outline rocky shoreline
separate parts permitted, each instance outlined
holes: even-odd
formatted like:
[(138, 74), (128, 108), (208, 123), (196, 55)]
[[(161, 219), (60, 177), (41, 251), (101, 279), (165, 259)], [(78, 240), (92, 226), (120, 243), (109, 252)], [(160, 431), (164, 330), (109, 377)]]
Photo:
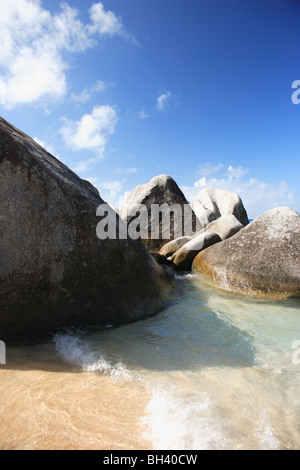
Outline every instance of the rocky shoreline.
[[(159, 240), (161, 247), (155, 257), (162, 264), (166, 263), (178, 270), (191, 270), (213, 287), (250, 296), (277, 299), (300, 296), (300, 215), (288, 207), (278, 207), (266, 212), (249, 224), (247, 213), (240, 198), (237, 194), (222, 190), (209, 188), (201, 190), (198, 201), (190, 204), (198, 220), (201, 228), (193, 234), (183, 231), (182, 236), (171, 240)], [(168, 181), (170, 177), (162, 175), (153, 179), (146, 185), (136, 188), (129, 196), (127, 202), (127, 210), (133, 212), (137, 206), (151, 200), (152, 204), (164, 203), (169, 200), (168, 190), (161, 188), (161, 181)], [(182, 204), (182, 194), (178, 187), (178, 203)], [(172, 203), (177, 200), (173, 193)], [(132, 221), (132, 217), (126, 222)]]
[[(273, 298), (300, 297), (300, 215), (288, 207), (279, 207), (266, 212), (249, 224), (247, 213), (238, 194), (211, 188), (202, 189), (197, 201), (190, 204), (174, 180), (169, 175), (160, 175), (133, 190), (119, 216), (112, 210), (116, 233), (122, 227), (135, 228), (135, 234), (140, 232), (140, 236), (110, 239), (100, 239), (96, 236), (97, 208), (105, 203), (92, 185), (79, 177), (29, 137), (0, 117), (0, 338), (5, 341), (28, 341), (56, 331), (59, 327), (96, 325), (100, 327), (128, 323), (153, 315), (161, 309), (167, 301), (172, 285), (170, 277), (160, 264), (173, 266), (177, 270), (190, 270), (202, 276), (205, 281), (218, 288), (253, 296)], [(158, 219), (154, 238), (153, 219), (149, 208), (162, 206), (174, 208)], [(144, 208), (145, 219), (139, 219)], [(165, 231), (164, 220), (169, 220)], [(191, 223), (186, 224), (187, 214)]]

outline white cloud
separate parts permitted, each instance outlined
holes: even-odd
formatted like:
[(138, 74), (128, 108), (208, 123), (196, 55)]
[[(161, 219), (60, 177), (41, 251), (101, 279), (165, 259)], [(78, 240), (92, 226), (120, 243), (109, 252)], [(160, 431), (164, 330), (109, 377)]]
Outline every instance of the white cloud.
[(101, 35), (112, 36), (117, 35), (121, 36), (128, 41), (134, 44), (138, 44), (134, 36), (128, 33), (124, 27), (121, 18), (117, 18), (115, 14), (111, 11), (105, 11), (103, 6), (101, 2), (93, 4), (89, 11), (92, 23), (89, 27), (89, 31), (93, 34), (97, 32)]
[(130, 174), (134, 174), (138, 172), (136, 171), (138, 171), (136, 167), (131, 167), (129, 168), (125, 168), (127, 169), (122, 168), (118, 168), (115, 170), (114, 171), (115, 174), (121, 174), (121, 173), (129, 175)]
[(85, 179), (87, 180), (97, 188), (100, 194), (101, 198), (109, 204), (112, 208), (120, 213), (125, 204), (127, 198), (131, 191), (124, 191), (124, 186), (127, 180), (125, 178), (120, 180), (119, 179), (115, 180), (114, 179), (100, 182), (98, 178), (94, 177), (89, 177)]
[(247, 211), (249, 218), (254, 218), (268, 210), (275, 207), (287, 205), (297, 210), (299, 203), (295, 200), (293, 192), (285, 181), (278, 182), (273, 184), (264, 182), (252, 177), (245, 180), (241, 178), (249, 171), (241, 167), (234, 168), (230, 165), (220, 178), (204, 176), (198, 180), (194, 182), (193, 186), (181, 186), (182, 190), (189, 201), (195, 201), (201, 189), (209, 187), (222, 189), (238, 193), (242, 200)]
[[(61, 12), (57, 15), (52, 16), (49, 28), (49, 32), (51, 36), (51, 39), (55, 41), (55, 48), (59, 50), (65, 49), (69, 52), (84, 51), (88, 48), (94, 46), (96, 43), (94, 38), (90, 36), (87, 26), (82, 23), (78, 17), (78, 10), (70, 7), (67, 3), (63, 2), (61, 5)], [(46, 41), (50, 41), (48, 37)]]
[(92, 94), (102, 91), (104, 91), (109, 85), (103, 81), (99, 80), (90, 87), (85, 88), (82, 92), (78, 93), (72, 93), (70, 97), (71, 101), (75, 103), (85, 103), (91, 98)]
[(227, 172), (226, 174), (228, 175), (229, 179), (240, 179), (244, 174), (248, 173), (249, 169), (245, 169), (240, 166), (236, 168), (235, 168), (230, 165), (227, 170)]
[(5, 91), (5, 100), (3, 104), (8, 108), (12, 108), (18, 104), (23, 104), (36, 102), (41, 99), (49, 101), (56, 99), (59, 100), (66, 94), (67, 88), (65, 73), (65, 67), (60, 57), (57, 56), (54, 50), (37, 45), (34, 50), (25, 46), (19, 49), (19, 53), (16, 56), (14, 62), (11, 62), (7, 68), (8, 72), (5, 76), (1, 75), (0, 82), (1, 86)]
[(94, 83), (91, 88), (91, 92), (99, 92), (105, 90), (107, 88), (108, 84), (101, 80), (96, 80), (98, 81)]
[(71, 93), (70, 98), (73, 103), (85, 103), (89, 100), (91, 96), (91, 92), (89, 88), (85, 88), (82, 92), (78, 93)]
[(129, 192), (123, 192), (124, 185), (127, 181), (125, 178), (121, 180), (109, 180), (101, 182), (98, 181), (98, 178), (92, 177), (88, 177), (90, 178), (85, 178), (89, 181), (99, 190), (101, 197), (104, 201), (108, 202), (109, 205), (115, 209), (121, 210), (125, 202), (125, 198)]
[(98, 2), (97, 4), (93, 4), (89, 11), (92, 24), (89, 28), (91, 32), (98, 32), (102, 34), (111, 36), (117, 34), (122, 34), (123, 28), (122, 22), (116, 17), (114, 13), (110, 11), (106, 12), (102, 4)]
[(150, 116), (143, 110), (139, 112), (138, 115), (141, 120), (144, 120), (148, 118)]
[(170, 91), (166, 91), (168, 92), (162, 94), (157, 98), (156, 103), (156, 107), (158, 111), (162, 111), (165, 110), (172, 96)]
[(64, 124), (59, 131), (68, 147), (76, 151), (83, 150), (88, 150), (92, 151), (96, 154), (96, 158), (92, 158), (84, 162), (80, 162), (77, 171), (84, 171), (97, 159), (103, 158), (105, 149), (109, 135), (113, 134), (114, 132), (117, 121), (117, 113), (113, 107), (106, 105), (95, 106), (90, 114), (83, 115), (79, 121), (74, 121), (64, 118)]
[(71, 170), (72, 169), (75, 173), (83, 173), (90, 169), (90, 168), (95, 162), (99, 160), (99, 158), (93, 157), (93, 158), (82, 160), (76, 163), (76, 165), (72, 166)]
[(93, 4), (90, 10), (90, 17), (91, 23), (84, 24), (78, 17), (78, 11), (64, 2), (60, 4), (61, 10), (56, 14), (52, 14), (47, 10), (43, 8), (40, 0), (15, 0), (11, 1), (0, 1), (0, 42), (1, 46), (0, 63), (0, 80), (1, 100), (7, 108), (12, 108), (18, 104), (26, 104), (44, 101), (56, 101), (64, 97), (67, 92), (67, 82), (66, 73), (68, 69), (68, 64), (65, 59), (66, 52), (70, 53), (81, 52), (96, 45), (98, 36), (107, 36), (120, 35), (125, 38), (127, 34), (122, 24), (112, 12), (104, 10), (102, 3)]
[(125, 171), (126, 174), (133, 174), (137, 173), (137, 168), (133, 167), (129, 168), (128, 167)]
[(203, 165), (199, 165), (198, 168), (197, 174), (202, 177), (206, 177), (212, 174), (216, 173), (221, 169), (222, 169), (224, 165), (222, 163), (216, 164), (218, 165), (213, 165), (209, 162), (208, 162)]
[(99, 183), (99, 186), (104, 189), (107, 190), (108, 190), (114, 193), (118, 193), (122, 190), (123, 186), (126, 181), (126, 179), (122, 179), (124, 180), (111, 180)]

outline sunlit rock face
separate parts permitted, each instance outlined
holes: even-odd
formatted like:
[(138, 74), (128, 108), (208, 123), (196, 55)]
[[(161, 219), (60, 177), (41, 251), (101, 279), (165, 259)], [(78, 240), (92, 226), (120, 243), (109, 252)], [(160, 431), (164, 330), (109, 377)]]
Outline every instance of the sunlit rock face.
[(211, 222), (223, 216), (232, 215), (244, 226), (248, 224), (248, 216), (240, 196), (236, 193), (224, 190), (213, 188), (205, 188), (199, 192), (197, 200), (191, 203), (191, 207), (192, 207), (203, 228), (207, 226)]
[(229, 238), (234, 235), (245, 226), (240, 222), (238, 220), (233, 214), (225, 214), (220, 217), (216, 220), (209, 223), (201, 232), (213, 232), (217, 233), (222, 240)]
[(222, 289), (261, 297), (278, 298), (300, 296), (300, 215), (288, 207), (278, 207), (267, 212), (256, 219), (232, 237), (204, 250), (195, 257), (192, 267), (193, 271), (202, 275), (210, 283)]
[(192, 265), (193, 260), (197, 254), (206, 248), (216, 243), (221, 242), (221, 238), (217, 233), (211, 232), (206, 231), (194, 237), (188, 242), (175, 252), (171, 259), (172, 262), (177, 269), (182, 270), (190, 270)]

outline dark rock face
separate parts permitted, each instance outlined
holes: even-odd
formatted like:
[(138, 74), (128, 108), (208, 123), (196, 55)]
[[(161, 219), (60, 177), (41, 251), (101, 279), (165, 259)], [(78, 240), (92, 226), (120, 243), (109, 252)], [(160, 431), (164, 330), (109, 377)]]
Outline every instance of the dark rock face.
[(280, 207), (264, 213), (232, 237), (205, 250), (198, 254), (194, 260), (192, 267), (193, 271), (202, 274), (208, 282), (222, 289), (260, 297), (275, 298), (296, 297), (300, 296), (300, 215), (288, 207)]
[[(146, 207), (148, 215), (146, 222), (146, 230), (149, 238), (141, 237), (141, 241), (150, 251), (157, 251), (168, 242), (179, 236), (185, 236), (194, 235), (196, 228), (196, 217), (189, 205), (184, 195), (174, 180), (170, 176), (164, 175), (160, 175), (151, 179), (149, 183), (144, 184), (137, 187), (131, 192), (127, 200), (126, 204), (121, 213), (122, 219), (129, 224), (136, 218), (137, 209), (139, 205)], [(162, 219), (158, 223), (159, 235), (155, 240), (151, 234), (151, 229), (158, 224), (153, 224), (154, 218), (151, 209), (152, 205), (162, 205), (165, 204), (169, 207), (177, 204), (181, 210), (182, 217), (176, 218), (172, 213), (170, 217), (170, 223), (165, 225), (170, 229), (170, 234), (165, 236), (162, 227)], [(184, 216), (189, 211), (191, 223), (188, 227), (184, 225)], [(175, 236), (178, 229), (180, 231), (180, 235)], [(185, 214), (184, 209), (187, 211)]]
[(170, 283), (164, 271), (139, 242), (131, 240), (98, 240), (95, 230), (100, 218), (96, 216), (96, 209), (103, 202), (97, 190), (89, 183), (82, 180), (30, 138), (0, 118), (0, 339), (6, 341), (29, 340), (51, 332), (60, 327), (96, 324), (101, 327), (107, 324), (116, 325), (137, 320), (157, 312), (166, 300), (170, 289)]

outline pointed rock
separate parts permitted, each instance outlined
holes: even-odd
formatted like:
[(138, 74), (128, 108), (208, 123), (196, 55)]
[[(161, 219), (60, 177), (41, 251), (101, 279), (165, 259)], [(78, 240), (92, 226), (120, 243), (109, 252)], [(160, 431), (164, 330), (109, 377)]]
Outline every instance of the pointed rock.
[[(53, 331), (61, 327), (95, 325), (103, 328), (106, 324), (117, 325), (141, 319), (158, 311), (166, 300), (170, 289), (170, 284), (165, 272), (139, 242), (128, 239), (124, 240), (112, 239), (100, 240), (95, 233), (100, 219), (96, 215), (97, 207), (103, 203), (98, 191), (88, 182), (81, 179), (29, 137), (0, 117), (0, 339), (5, 340), (30, 340)], [(112, 211), (112, 219), (119, 225), (118, 216)]]
[[(188, 236), (196, 233), (196, 217), (184, 195), (174, 180), (169, 175), (160, 175), (153, 178), (148, 183), (140, 185), (133, 190), (129, 195), (125, 205), (121, 212), (122, 219), (130, 226), (139, 215), (141, 206), (146, 209), (146, 216), (142, 223), (142, 227), (144, 232), (140, 238), (142, 243), (151, 251), (157, 251), (164, 245), (171, 240), (180, 236)], [(153, 210), (153, 206), (165, 206), (162, 217), (156, 217)], [(173, 213), (168, 213), (170, 207), (177, 205), (179, 217)], [(185, 216), (187, 223), (190, 219), (190, 223), (185, 224)], [(156, 234), (154, 238), (154, 231)]]

